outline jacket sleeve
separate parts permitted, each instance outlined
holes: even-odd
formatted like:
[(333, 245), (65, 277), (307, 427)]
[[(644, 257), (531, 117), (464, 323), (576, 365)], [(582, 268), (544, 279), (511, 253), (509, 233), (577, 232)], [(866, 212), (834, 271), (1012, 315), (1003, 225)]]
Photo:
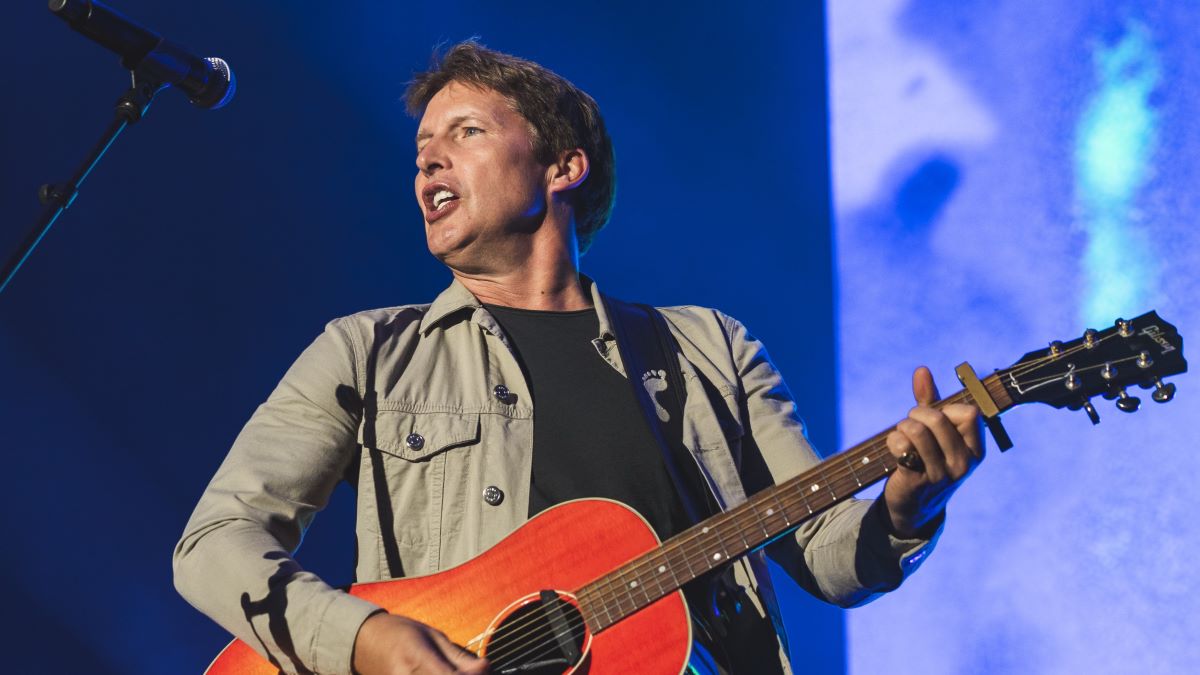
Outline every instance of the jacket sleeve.
[[(845, 607), (861, 605), (899, 586), (906, 576), (914, 571), (932, 549), (941, 531), (941, 522), (928, 539), (901, 539), (891, 534), (881, 513), (882, 501), (850, 499), (801, 524), (792, 537), (785, 537), (767, 547), (766, 552), (798, 583), (817, 598)], [(739, 399), (743, 427), (741, 470), (748, 495), (797, 475), (820, 461), (807, 439), (802, 420), (788, 388), (762, 345), (739, 321), (722, 315), (740, 385)]]
[(326, 505), (332, 491), (356, 456), (360, 413), (354, 345), (335, 320), (300, 356), (270, 396), (253, 414), (201, 498), (175, 550), (173, 560), (175, 587), (190, 603), (287, 672), (350, 673), (354, 639), (363, 621), (379, 607), (329, 586), (299, 566), (292, 557), (315, 513)]

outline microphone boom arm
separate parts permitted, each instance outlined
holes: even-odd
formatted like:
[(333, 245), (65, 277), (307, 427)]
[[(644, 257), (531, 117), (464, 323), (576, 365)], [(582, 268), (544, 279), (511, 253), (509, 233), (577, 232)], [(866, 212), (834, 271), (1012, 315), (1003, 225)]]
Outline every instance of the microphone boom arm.
[(169, 86), (135, 70), (132, 74), (132, 87), (117, 100), (114, 118), (99, 141), (93, 148), (69, 181), (61, 184), (44, 184), (39, 190), (39, 198), (45, 206), (38, 219), (17, 249), (7, 260), (0, 272), (0, 294), (4, 290), (31, 253), (41, 241), (61, 214), (75, 201), (80, 186), (117, 138), (128, 126), (142, 119), (154, 97)]

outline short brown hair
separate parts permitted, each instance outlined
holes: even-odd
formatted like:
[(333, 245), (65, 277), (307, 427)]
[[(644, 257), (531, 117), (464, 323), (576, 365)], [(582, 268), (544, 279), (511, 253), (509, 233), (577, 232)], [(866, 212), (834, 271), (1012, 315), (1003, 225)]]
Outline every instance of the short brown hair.
[(491, 89), (510, 100), (515, 110), (531, 124), (534, 137), (534, 151), (539, 161), (550, 165), (565, 151), (581, 148), (589, 160), (589, 175), (575, 191), (573, 202), (576, 233), (581, 254), (587, 250), (597, 232), (607, 224), (614, 204), (616, 184), (615, 159), (612, 144), (597, 104), (591, 97), (560, 76), (536, 63), (487, 48), (472, 39), (457, 44), (440, 56), (436, 52), (430, 69), (415, 76), (405, 92), (405, 101), (411, 115), (420, 116), (431, 99), (452, 81)]

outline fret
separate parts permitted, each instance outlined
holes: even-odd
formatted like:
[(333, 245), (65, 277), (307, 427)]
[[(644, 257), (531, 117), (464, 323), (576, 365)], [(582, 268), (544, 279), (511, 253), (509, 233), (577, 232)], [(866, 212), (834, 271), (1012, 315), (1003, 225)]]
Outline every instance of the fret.
[(786, 510), (781, 502), (779, 497), (780, 491), (779, 489), (771, 489), (771, 495), (775, 502), (776, 508), (783, 519), (786, 527), (790, 527), (792, 525)]
[(643, 572), (643, 585), (653, 582), (657, 587), (657, 596), (665, 595), (670, 589), (664, 587), (662, 576), (655, 571), (661, 566), (660, 562), (662, 555), (657, 553), (655, 555), (646, 559), (645, 563), (646, 571)]
[(843, 459), (850, 471), (852, 476), (856, 483), (859, 488), (865, 487), (858, 475), (854, 467), (854, 462), (850, 458), (843, 455)]
[[(588, 611), (594, 618), (594, 623), (599, 624), (595, 629), (599, 629), (615, 623), (609, 610), (607, 603), (600, 599), (592, 599), (591, 597), (595, 592), (589, 590), (587, 603)], [(605, 616), (602, 620), (598, 614), (598, 610), (603, 610)], [(581, 594), (581, 606), (583, 603), (583, 599)]]
[(752, 548), (750, 541), (746, 537), (745, 533), (748, 523), (743, 522), (747, 519), (747, 511), (754, 511), (753, 505), (748, 504), (744, 504), (733, 511), (733, 515), (731, 516), (731, 520), (742, 542), (742, 546), (739, 551), (746, 551)]
[(676, 546), (676, 551), (680, 554), (679, 557), (687, 568), (689, 579), (695, 579), (697, 576), (689, 561), (687, 552), (684, 548), (684, 543), (688, 540), (683, 540)]
[[(660, 552), (655, 567), (655, 577), (658, 581), (660, 588), (664, 595), (668, 592), (679, 588), (681, 584), (674, 571), (674, 568), (665, 552)], [(663, 576), (669, 573), (672, 580), (669, 585), (664, 585), (663, 580)]]
[(714, 533), (715, 537), (707, 537), (711, 540), (715, 538), (714, 543), (719, 546), (720, 551), (714, 553), (711, 546), (704, 546), (705, 560), (711, 570), (715, 565), (723, 562), (728, 556), (728, 550), (725, 544), (719, 527), (715, 523), (711, 526), (702, 526), (701, 533), (706, 535), (711, 531)]
[(682, 584), (675, 572), (674, 566), (668, 559), (659, 570), (660, 573), (665, 573), (669, 572), (671, 576), (672, 582), (675, 588), (680, 588)]
[[(829, 493), (831, 499), (830, 504), (837, 502), (837, 495), (834, 491), (823, 468), (825, 464), (824, 462), (817, 465), (816, 470), (820, 477), (820, 481)], [(819, 490), (818, 485), (814, 483), (812, 487), (814, 494)]]
[(873, 473), (868, 473), (868, 483), (875, 482), (882, 474), (876, 472), (875, 468), (876, 464), (872, 464), (871, 447), (867, 446), (862, 454), (861, 458), (856, 458), (856, 462), (863, 468), (868, 470)]
[(612, 608), (607, 597), (605, 595), (601, 589), (602, 583), (595, 586), (595, 594), (598, 596), (597, 601), (605, 616), (605, 625), (611, 625), (616, 622), (613, 615)]
[[(633, 592), (638, 589), (639, 584), (636, 578), (632, 571), (627, 569), (621, 576), (620, 584), (623, 590), (626, 594), (631, 604), (631, 608), (630, 613), (639, 609), (641, 605), (634, 596)], [(628, 578), (632, 575), (632, 579)]]
[(746, 532), (750, 527), (750, 522), (745, 522), (749, 520), (752, 513), (757, 521), (758, 517), (757, 509), (753, 504), (747, 503), (742, 505), (737, 516), (738, 524), (738, 536), (742, 537), (742, 551), (748, 551), (754, 547), (754, 542), (750, 539), (746, 539)]
[(804, 503), (804, 505), (808, 512), (808, 515), (812, 515), (814, 512), (808, 500), (806, 493), (806, 488), (798, 488), (797, 492), (801, 498)]
[(643, 607), (651, 601), (653, 597), (646, 587), (646, 581), (640, 573), (640, 571), (630, 583), (630, 589), (638, 591), (641, 595), (642, 599), (638, 604), (639, 608)]
[(762, 514), (759, 509), (762, 507), (761, 500), (753, 500), (749, 503), (753, 506), (752, 510), (754, 513), (759, 526), (762, 531), (764, 538), (769, 539), (772, 535), (765, 522), (762, 517)]
[[(758, 527), (762, 527), (762, 536), (769, 539), (772, 533), (767, 526), (767, 521), (762, 518), (763, 513), (766, 513), (769, 508), (766, 503), (767, 500), (754, 500), (754, 512), (755, 516), (758, 520)], [(771, 513), (774, 513), (773, 508)]]
[[(637, 609), (637, 604), (624, 581), (625, 572), (622, 572), (615, 581), (618, 590), (615, 591), (615, 595), (618, 602), (618, 608), (624, 617)], [(630, 605), (628, 609), (625, 608), (621, 593), (624, 593)]]

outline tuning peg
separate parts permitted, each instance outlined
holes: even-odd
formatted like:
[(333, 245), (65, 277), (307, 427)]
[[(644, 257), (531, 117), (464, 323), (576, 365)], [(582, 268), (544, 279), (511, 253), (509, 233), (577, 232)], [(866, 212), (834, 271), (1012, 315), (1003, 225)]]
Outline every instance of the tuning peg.
[(1115, 322), (1118, 329), (1118, 334), (1122, 337), (1129, 337), (1133, 335), (1132, 322), (1123, 319), (1119, 319)]
[(1100, 373), (1102, 378), (1106, 380), (1111, 380), (1115, 378), (1118, 372), (1116, 367), (1109, 362), (1106, 362), (1103, 367)]
[(1080, 388), (1082, 385), (1080, 378), (1073, 372), (1069, 372), (1064, 381), (1064, 386), (1070, 391), (1074, 391)]
[(1173, 383), (1164, 383), (1158, 378), (1154, 378), (1155, 390), (1152, 394), (1152, 399), (1159, 403), (1164, 403), (1172, 400), (1176, 392), (1176, 385)]
[(1138, 367), (1142, 369), (1146, 369), (1153, 365), (1153, 360), (1150, 356), (1149, 352), (1142, 350), (1139, 354), (1135, 362)]
[(1099, 415), (1090, 400), (1088, 400), (1083, 403), (1082, 407), (1088, 416), (1093, 425), (1098, 425), (1100, 421)]
[(1091, 349), (1095, 347), (1097, 340), (1096, 341), (1097, 331), (1089, 328), (1085, 331), (1083, 336), (1085, 347)]
[(1126, 391), (1122, 389), (1116, 402), (1116, 407), (1121, 411), (1129, 413), (1136, 412), (1140, 406), (1140, 398), (1128, 395)]

